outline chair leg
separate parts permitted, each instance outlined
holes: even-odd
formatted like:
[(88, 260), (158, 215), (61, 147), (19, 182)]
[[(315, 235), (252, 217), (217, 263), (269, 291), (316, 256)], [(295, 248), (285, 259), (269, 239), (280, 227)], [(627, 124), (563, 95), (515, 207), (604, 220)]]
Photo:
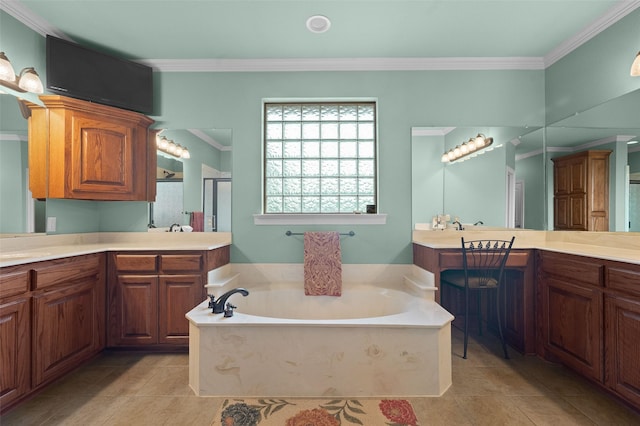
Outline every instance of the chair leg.
[[(496, 300), (496, 306), (497, 316), (498, 328), (505, 359), (509, 359), (507, 348), (503, 333), (501, 321), (500, 296), (500, 288), (498, 287), (496, 294), (497, 299)], [(505, 297), (504, 299), (506, 299), (506, 295)]]
[(467, 360), (468, 333), (468, 326), (469, 320), (468, 322), (469, 312), (469, 290), (465, 288), (464, 292), (465, 296), (465, 308), (464, 331), (464, 351), (463, 358)]
[(482, 290), (476, 290), (477, 298), (477, 314), (478, 324), (479, 336), (482, 336), (482, 312), (481, 308), (482, 304)]

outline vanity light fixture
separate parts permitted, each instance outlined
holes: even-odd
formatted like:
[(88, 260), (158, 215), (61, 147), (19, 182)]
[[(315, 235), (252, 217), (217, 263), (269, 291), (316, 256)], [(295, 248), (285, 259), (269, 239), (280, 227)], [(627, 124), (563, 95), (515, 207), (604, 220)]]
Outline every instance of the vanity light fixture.
[(162, 152), (169, 154), (178, 158), (186, 159), (190, 158), (190, 154), (187, 148), (180, 145), (171, 140), (169, 140), (163, 136), (161, 137), (157, 137), (156, 140), (157, 149)]
[(39, 94), (43, 93), (43, 85), (37, 73), (33, 67), (23, 68), (19, 75), (16, 75), (12, 66), (9, 60), (6, 56), (4, 52), (0, 52), (0, 85), (7, 87), (18, 92), (29, 92)]
[(481, 150), (489, 147), (493, 142), (493, 138), (479, 133), (476, 137), (470, 139), (444, 153), (441, 158), (441, 162), (446, 163), (450, 163), (458, 160), (468, 155), (476, 153)]
[(635, 77), (640, 76), (640, 52), (638, 52), (631, 66), (630, 75)]

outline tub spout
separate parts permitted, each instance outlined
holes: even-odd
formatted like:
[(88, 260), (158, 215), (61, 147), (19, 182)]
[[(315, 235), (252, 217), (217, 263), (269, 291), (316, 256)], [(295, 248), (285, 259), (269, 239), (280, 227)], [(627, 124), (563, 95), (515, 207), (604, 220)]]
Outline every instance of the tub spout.
[(227, 303), (227, 299), (232, 295), (236, 293), (240, 293), (245, 297), (249, 295), (249, 293), (246, 289), (242, 288), (235, 288), (225, 293), (216, 300), (210, 295), (211, 301), (209, 305), (213, 310), (213, 313), (225, 313), (225, 304)]

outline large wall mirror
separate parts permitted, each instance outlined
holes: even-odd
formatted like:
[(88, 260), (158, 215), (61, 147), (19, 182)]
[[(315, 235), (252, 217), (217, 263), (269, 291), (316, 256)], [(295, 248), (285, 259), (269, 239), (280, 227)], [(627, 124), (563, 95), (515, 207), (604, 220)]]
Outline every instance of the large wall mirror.
[[(457, 218), (463, 226), (503, 227), (508, 225), (521, 228), (540, 229), (544, 227), (544, 209), (540, 207), (544, 199), (544, 171), (542, 156), (544, 137), (542, 129), (525, 126), (439, 126), (412, 128), (412, 218), (414, 226), (431, 223), (433, 216), (440, 214), (449, 214), (451, 223)], [(453, 163), (444, 163), (440, 160), (444, 152), (459, 145), (480, 134), (494, 139), (490, 147)]]
[[(166, 231), (173, 225), (192, 225), (199, 212), (202, 216), (202, 228), (204, 232), (231, 231), (231, 159), (232, 129), (208, 128), (199, 129), (165, 129), (159, 135), (189, 149), (189, 158), (179, 158), (159, 151), (157, 170), (157, 200), (149, 205), (149, 218), (150, 230)], [(219, 182), (225, 183), (219, 186)]]
[(13, 95), (0, 92), (0, 236), (19, 236), (45, 232), (45, 201), (36, 200), (32, 199), (28, 187), (28, 143), (27, 120), (22, 116), (18, 103)]
[[(640, 103), (640, 89), (543, 128), (480, 126), (475, 127), (433, 126), (412, 129), (412, 225), (431, 222), (433, 215), (447, 213), (468, 225), (481, 221), (484, 226), (515, 227), (530, 229), (553, 229), (553, 166), (551, 158), (591, 149), (611, 150), (609, 196), (610, 231), (640, 231), (640, 115), (637, 110)], [(441, 164), (440, 159), (444, 151), (474, 136), (478, 131), (494, 138), (494, 150), (466, 161), (452, 164)]]

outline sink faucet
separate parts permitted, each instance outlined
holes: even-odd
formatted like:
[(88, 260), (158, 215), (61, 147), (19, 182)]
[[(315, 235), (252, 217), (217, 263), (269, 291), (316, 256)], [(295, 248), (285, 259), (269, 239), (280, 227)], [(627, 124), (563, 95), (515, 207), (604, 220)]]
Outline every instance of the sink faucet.
[(463, 228), (461, 223), (460, 222), (456, 220), (451, 224), (457, 225), (456, 228), (456, 230), (462, 230), (465, 228)]
[(483, 221), (480, 220), (475, 223), (474, 224), (475, 226), (480, 225), (484, 225)]
[(236, 293), (240, 293), (246, 297), (250, 293), (246, 289), (242, 288), (235, 288), (225, 293), (216, 300), (214, 295), (209, 295), (210, 298), (209, 307), (213, 309), (213, 313), (221, 313), (225, 312), (225, 305), (228, 298), (232, 295)]
[[(175, 223), (171, 225), (169, 229), (169, 232), (183, 232), (183, 231), (180, 224), (176, 223)], [(174, 226), (177, 230), (174, 231)]]

